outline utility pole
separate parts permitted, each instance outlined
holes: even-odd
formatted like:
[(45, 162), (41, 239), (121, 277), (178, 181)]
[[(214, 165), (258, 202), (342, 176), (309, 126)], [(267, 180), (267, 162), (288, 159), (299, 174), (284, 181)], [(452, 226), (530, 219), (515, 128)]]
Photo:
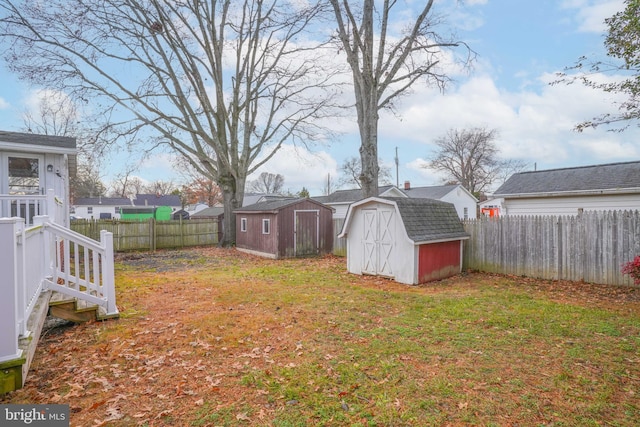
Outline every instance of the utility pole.
[(399, 164), (398, 151), (398, 147), (395, 147), (395, 151), (396, 155), (395, 156), (396, 174), (396, 187), (400, 188), (399, 187)]

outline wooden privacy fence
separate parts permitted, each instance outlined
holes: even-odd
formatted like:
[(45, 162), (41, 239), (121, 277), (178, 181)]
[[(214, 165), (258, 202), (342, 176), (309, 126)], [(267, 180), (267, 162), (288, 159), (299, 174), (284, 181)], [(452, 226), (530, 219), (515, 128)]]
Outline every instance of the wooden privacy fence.
[(339, 256), (346, 256), (347, 248), (346, 239), (337, 237), (340, 233), (345, 220), (344, 218), (339, 218), (337, 219), (333, 219), (333, 230), (334, 234), (333, 254)]
[(555, 279), (615, 285), (633, 285), (633, 280), (620, 272), (622, 264), (631, 261), (636, 255), (640, 255), (640, 214), (636, 211), (610, 211), (606, 212), (590, 211), (577, 216), (507, 216), (494, 219), (484, 219), (465, 221), (464, 225), (471, 238), (465, 243), (463, 267), (467, 269), (548, 279)]
[(114, 251), (150, 250), (196, 246), (216, 245), (219, 240), (217, 219), (207, 219), (176, 220), (158, 221), (154, 219), (142, 220), (74, 220), (71, 224), (71, 230), (93, 239), (99, 238), (101, 229), (113, 233)]

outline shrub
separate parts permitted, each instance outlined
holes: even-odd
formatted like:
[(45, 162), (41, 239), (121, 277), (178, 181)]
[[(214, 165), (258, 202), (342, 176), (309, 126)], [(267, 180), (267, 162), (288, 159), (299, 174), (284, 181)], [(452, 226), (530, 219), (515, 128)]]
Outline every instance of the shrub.
[(633, 261), (628, 262), (622, 265), (622, 271), (621, 269), (622, 274), (626, 274), (630, 276), (634, 280), (634, 284), (640, 285), (640, 256), (636, 256)]

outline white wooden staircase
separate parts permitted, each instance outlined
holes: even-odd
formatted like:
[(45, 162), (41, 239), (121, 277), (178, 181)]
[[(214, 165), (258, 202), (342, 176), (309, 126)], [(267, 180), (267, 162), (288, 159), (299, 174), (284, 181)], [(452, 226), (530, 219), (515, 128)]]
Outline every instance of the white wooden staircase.
[(0, 242), (3, 252), (0, 262), (0, 287), (2, 294), (0, 301), (0, 388), (0, 394), (12, 391), (22, 387), (27, 375), (45, 319), (48, 314), (76, 322), (101, 320), (118, 317), (115, 294), (112, 234), (105, 231), (101, 232), (101, 241), (95, 241), (50, 221), (47, 216), (35, 216), (31, 227), (26, 227), (23, 218), (0, 218)]

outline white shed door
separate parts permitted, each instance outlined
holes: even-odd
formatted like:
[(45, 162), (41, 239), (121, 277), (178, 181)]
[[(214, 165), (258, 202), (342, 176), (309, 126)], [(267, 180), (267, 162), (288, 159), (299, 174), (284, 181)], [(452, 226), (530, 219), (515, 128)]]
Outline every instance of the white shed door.
[(390, 261), (393, 244), (393, 238), (394, 210), (390, 209), (362, 209), (364, 230), (363, 231), (363, 248), (362, 271), (363, 273), (375, 275), (393, 276), (393, 269)]

